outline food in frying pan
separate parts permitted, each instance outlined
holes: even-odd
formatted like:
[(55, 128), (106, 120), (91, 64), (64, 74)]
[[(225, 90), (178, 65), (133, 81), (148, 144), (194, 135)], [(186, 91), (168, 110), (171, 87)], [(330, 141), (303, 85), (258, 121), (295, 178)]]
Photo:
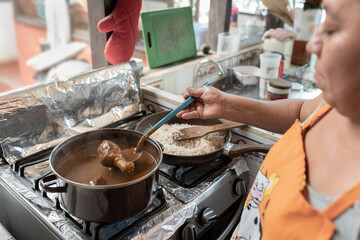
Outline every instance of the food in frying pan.
[(98, 154), (98, 158), (102, 165), (109, 167), (113, 167), (115, 166), (119, 168), (122, 172), (131, 174), (132, 173), (133, 173), (135, 168), (134, 163), (125, 159), (122, 154), (119, 146), (113, 142), (108, 140), (104, 140), (99, 146), (97, 150)]
[(180, 156), (185, 156), (200, 155), (210, 153), (217, 150), (222, 147), (225, 143), (224, 137), (219, 132), (211, 133), (207, 135), (200, 138), (197, 138), (180, 141), (175, 141), (173, 138), (173, 133), (183, 128), (194, 127), (198, 125), (182, 124), (165, 124), (152, 134), (151, 138), (161, 143), (164, 147), (164, 153), (169, 154)]

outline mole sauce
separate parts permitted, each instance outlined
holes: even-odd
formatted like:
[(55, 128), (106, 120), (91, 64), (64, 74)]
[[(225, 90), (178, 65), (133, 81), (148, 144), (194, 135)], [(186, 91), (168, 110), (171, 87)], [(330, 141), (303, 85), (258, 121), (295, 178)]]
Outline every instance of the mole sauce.
[(155, 168), (157, 164), (155, 158), (148, 153), (147, 151), (143, 150), (144, 151), (141, 157), (135, 163), (135, 171), (131, 174), (127, 174), (122, 172), (119, 168), (115, 167), (107, 167), (103, 166), (97, 158), (97, 146), (96, 146), (74, 153), (68, 155), (62, 163), (57, 170), (58, 174), (67, 179), (79, 183), (88, 184), (95, 179), (101, 176), (104, 181), (104, 185), (110, 185), (123, 183), (131, 181), (139, 178), (145, 175), (150, 172)]

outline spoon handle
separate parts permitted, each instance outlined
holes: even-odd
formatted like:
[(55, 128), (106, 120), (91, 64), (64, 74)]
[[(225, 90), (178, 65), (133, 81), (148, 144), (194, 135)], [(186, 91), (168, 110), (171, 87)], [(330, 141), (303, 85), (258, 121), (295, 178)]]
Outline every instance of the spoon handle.
[[(162, 119), (156, 124), (151, 128), (153, 129), (158, 128), (160, 127), (171, 119), (178, 113), (193, 102), (196, 98), (192, 96), (189, 96), (189, 97), (173, 110)], [(211, 86), (211, 83), (207, 82), (202, 86)]]

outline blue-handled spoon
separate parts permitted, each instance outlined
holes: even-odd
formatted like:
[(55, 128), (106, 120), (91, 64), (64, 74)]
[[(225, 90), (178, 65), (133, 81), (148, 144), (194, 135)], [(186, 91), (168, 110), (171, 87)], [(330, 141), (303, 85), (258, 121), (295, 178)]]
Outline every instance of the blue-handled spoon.
[[(137, 145), (136, 148), (132, 148), (124, 149), (122, 152), (123, 157), (129, 162), (134, 162), (138, 160), (142, 155), (143, 153), (142, 148), (143, 150), (143, 145), (146, 139), (159, 128), (164, 124), (174, 117), (174, 116), (193, 102), (194, 102), (196, 98), (192, 96), (190, 96), (178, 106), (169, 113), (150, 129), (146, 134), (142, 136)], [(211, 86), (211, 83), (207, 82), (202, 86)]]

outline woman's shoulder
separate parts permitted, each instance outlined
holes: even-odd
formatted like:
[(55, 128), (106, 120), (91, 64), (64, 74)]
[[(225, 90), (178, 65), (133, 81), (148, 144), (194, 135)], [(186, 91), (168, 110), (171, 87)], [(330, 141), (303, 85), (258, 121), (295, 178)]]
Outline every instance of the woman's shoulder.
[(310, 117), (313, 112), (319, 107), (322, 102), (324, 102), (324, 99), (322, 94), (319, 95), (319, 96), (313, 99), (305, 100), (302, 105), (300, 111), (300, 121), (303, 122)]

